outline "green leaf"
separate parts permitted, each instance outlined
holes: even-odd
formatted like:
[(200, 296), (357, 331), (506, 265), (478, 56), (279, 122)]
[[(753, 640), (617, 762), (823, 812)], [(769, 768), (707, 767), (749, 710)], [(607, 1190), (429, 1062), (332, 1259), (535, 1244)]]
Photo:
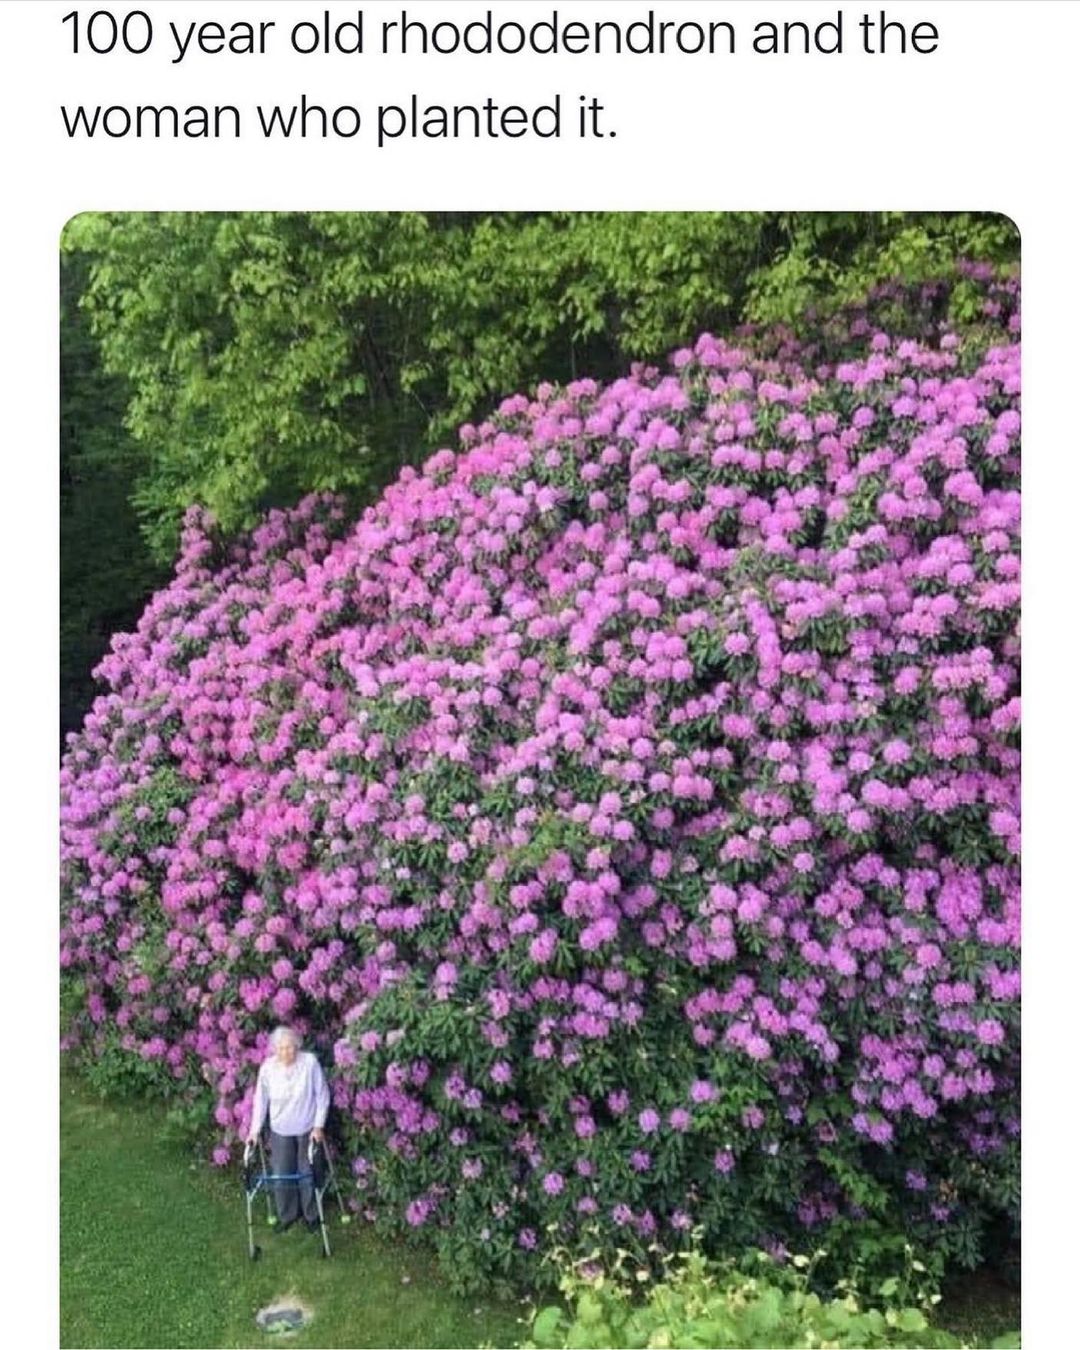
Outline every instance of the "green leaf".
[(564, 1322), (564, 1316), (562, 1311), (558, 1306), (550, 1305), (542, 1309), (533, 1321), (532, 1336), (540, 1347), (554, 1347), (560, 1344)]
[(603, 1307), (600, 1301), (590, 1292), (586, 1291), (580, 1297), (577, 1304), (576, 1313), (577, 1318), (586, 1326), (594, 1325), (600, 1321), (603, 1315)]

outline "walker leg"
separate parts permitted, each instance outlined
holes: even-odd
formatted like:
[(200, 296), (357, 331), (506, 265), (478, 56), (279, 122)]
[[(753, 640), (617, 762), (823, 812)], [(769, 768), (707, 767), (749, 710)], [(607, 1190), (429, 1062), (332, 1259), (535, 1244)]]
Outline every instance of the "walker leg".
[[(267, 1213), (267, 1224), (272, 1227), (276, 1222), (269, 1185), (265, 1185), (264, 1189), (266, 1197)], [(269, 1175), (263, 1143), (263, 1138), (260, 1133), (258, 1141), (261, 1171), (264, 1177)]]
[(322, 1245), (324, 1257), (329, 1258), (331, 1254), (325, 1217), (323, 1202), (323, 1190), (315, 1190), (315, 1196), (319, 1218)]
[(331, 1153), (328, 1147), (324, 1144), (326, 1154), (329, 1176), (339, 1208), (341, 1214), (344, 1218), (347, 1212), (342, 1200)]
[(246, 1192), (247, 1241), (248, 1245), (249, 1259), (253, 1261), (257, 1260), (260, 1254), (260, 1248), (254, 1243), (254, 1232), (252, 1202), (252, 1192)]

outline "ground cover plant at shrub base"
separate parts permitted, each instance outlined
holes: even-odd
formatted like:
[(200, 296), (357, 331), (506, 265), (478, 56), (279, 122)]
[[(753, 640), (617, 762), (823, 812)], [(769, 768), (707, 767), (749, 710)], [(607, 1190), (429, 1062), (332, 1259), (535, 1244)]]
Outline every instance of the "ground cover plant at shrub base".
[[(66, 1041), (101, 1083), (139, 1080), (193, 1118), (213, 1116), (215, 1162), (233, 1159), (270, 1027), (283, 1019), (303, 1027), (332, 1068), (336, 1123), (351, 1162), (357, 1209), (373, 1222), (432, 1240), (461, 1284), (530, 1273), (551, 1245), (668, 1249), (699, 1227), (707, 1246), (793, 1245), (868, 1216), (963, 1264), (977, 1261), (989, 1228), (1018, 1215), (1019, 937), (1019, 351), (1016, 285), (972, 270), (986, 291), (981, 322), (952, 333), (935, 320), (935, 291), (882, 290), (867, 310), (806, 329), (699, 338), (662, 370), (641, 366), (604, 387), (588, 379), (511, 398), (353, 521), (332, 498), (312, 497), (238, 541), (221, 542), (201, 512), (190, 512), (175, 576), (98, 668), (107, 688), (68, 747), (61, 774)], [(883, 315), (927, 316), (922, 337), (890, 338)]]
[[(534, 1312), (528, 1347), (568, 1350), (614, 1347), (736, 1347), (857, 1347), (861, 1350), (879, 1346), (954, 1347), (979, 1344), (932, 1325), (928, 1314), (939, 1298), (919, 1292), (921, 1265), (909, 1249), (900, 1270), (866, 1291), (847, 1279), (821, 1297), (812, 1286), (815, 1264), (826, 1252), (780, 1259), (760, 1250), (712, 1262), (694, 1248), (661, 1259), (662, 1278), (655, 1279), (649, 1267), (632, 1268), (624, 1254), (605, 1265), (598, 1252), (574, 1262), (563, 1253), (553, 1253), (566, 1306), (550, 1304)], [(990, 1340), (993, 1350), (1020, 1346), (1019, 1332), (1012, 1331)]]

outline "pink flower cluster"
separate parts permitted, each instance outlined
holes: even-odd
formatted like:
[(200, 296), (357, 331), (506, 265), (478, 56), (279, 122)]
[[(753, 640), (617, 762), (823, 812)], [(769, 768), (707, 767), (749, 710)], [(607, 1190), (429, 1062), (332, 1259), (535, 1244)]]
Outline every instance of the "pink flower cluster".
[(312, 497), (227, 546), (191, 511), (175, 577), (101, 664), (102, 693), (62, 766), (63, 969), (84, 991), (72, 1037), (156, 1063), (177, 1086), (212, 1087), (219, 1159), (243, 1128), (267, 1030), (284, 1019), (310, 1030), (332, 1061), (335, 1108), (355, 1146), (358, 1193), (369, 1212), (507, 1247), (525, 1261), (552, 1220), (566, 1237), (595, 1221), (646, 1235), (774, 1206), (809, 1223), (856, 1206), (831, 1159), (838, 1151), (932, 1224), (988, 1206), (988, 1167), (1005, 1195), (1018, 1132), (1020, 354), (1013, 285), (989, 286), (986, 324), (965, 333), (894, 339), (863, 317), (845, 331), (842, 360), (780, 334), (734, 345), (705, 334), (662, 371), (641, 367), (603, 387), (589, 379), (515, 398), (394, 485), (355, 522), (334, 501)]

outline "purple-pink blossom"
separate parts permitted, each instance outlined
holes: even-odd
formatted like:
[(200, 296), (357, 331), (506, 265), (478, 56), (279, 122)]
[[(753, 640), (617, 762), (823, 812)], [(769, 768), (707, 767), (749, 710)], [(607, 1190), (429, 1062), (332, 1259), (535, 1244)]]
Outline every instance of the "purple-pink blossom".
[[(364, 1206), (449, 1245), (488, 1231), (532, 1261), (554, 1211), (572, 1242), (595, 1214), (670, 1226), (715, 1213), (688, 1193), (702, 1175), (766, 1222), (760, 1168), (784, 1163), (782, 1209), (818, 1222), (848, 1201), (820, 1189), (824, 1149), (876, 1177), (897, 1214), (988, 1227), (1012, 1202), (1019, 1081), (1020, 809), (1020, 353), (1016, 282), (962, 267), (959, 274), (994, 307), (952, 342), (938, 323), (948, 295), (886, 285), (863, 312), (816, 319), (811, 327), (695, 338), (669, 367), (641, 364), (605, 384), (588, 378), (512, 396), (355, 515), (326, 494), (270, 514), (246, 536), (224, 540), (201, 509), (189, 511), (174, 575), (98, 666), (99, 695), (61, 764), (62, 974), (79, 993), (64, 1042), (75, 1054), (125, 1056), (161, 1088), (205, 1105), (215, 1163), (233, 1157), (274, 1023), (295, 1022), (328, 1069), (345, 1156), (364, 1150)], [(458, 1176), (501, 1197), (467, 1233), (447, 1191)], [(938, 1169), (958, 1198), (937, 1201)]]

